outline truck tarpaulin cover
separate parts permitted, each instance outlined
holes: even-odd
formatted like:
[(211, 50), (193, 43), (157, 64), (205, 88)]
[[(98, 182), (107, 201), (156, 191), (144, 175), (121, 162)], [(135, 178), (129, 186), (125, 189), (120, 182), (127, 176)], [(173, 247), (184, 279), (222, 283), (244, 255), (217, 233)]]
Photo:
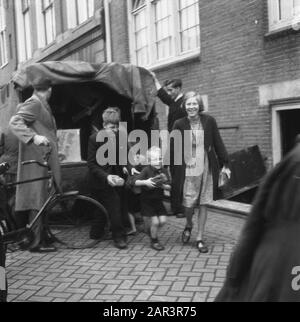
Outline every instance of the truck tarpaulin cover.
[(143, 114), (144, 118), (148, 118), (155, 104), (156, 96), (156, 90), (154, 81), (149, 71), (143, 68), (128, 64), (109, 63), (93, 64), (85, 62), (61, 61), (49, 62), (37, 63), (30, 65), (24, 69), (17, 71), (13, 78), (13, 82), (22, 90), (44, 82), (50, 82), (52, 86), (68, 84), (95, 82), (106, 86), (120, 95), (130, 99), (133, 103), (133, 112)]

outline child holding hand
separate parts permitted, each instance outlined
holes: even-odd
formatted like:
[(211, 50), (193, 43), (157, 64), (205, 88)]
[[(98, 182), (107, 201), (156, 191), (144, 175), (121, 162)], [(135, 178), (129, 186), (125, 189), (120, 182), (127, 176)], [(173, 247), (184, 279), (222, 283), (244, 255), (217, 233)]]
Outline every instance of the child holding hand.
[(151, 242), (151, 246), (154, 250), (161, 251), (165, 249), (163, 245), (159, 242), (158, 235), (160, 228), (166, 223), (167, 213), (166, 209), (163, 203), (164, 194), (164, 190), (169, 190), (171, 189), (169, 176), (167, 170), (163, 168), (162, 159), (162, 153), (160, 148), (156, 147), (152, 147), (147, 153), (147, 159), (148, 165), (144, 168), (140, 174), (135, 177), (134, 186), (142, 188), (141, 199), (141, 213), (144, 218), (146, 217), (151, 219), (150, 234)]

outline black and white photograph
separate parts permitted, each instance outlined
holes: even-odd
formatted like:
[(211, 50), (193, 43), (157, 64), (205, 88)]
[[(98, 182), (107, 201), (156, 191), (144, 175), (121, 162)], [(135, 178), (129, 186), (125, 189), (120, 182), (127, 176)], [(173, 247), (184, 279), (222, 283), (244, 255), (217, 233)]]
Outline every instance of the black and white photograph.
[(300, 0), (0, 0), (0, 302), (45, 303), (53, 302), (98, 303), (97, 316), (102, 319), (200, 318), (201, 306), (209, 302), (300, 302)]

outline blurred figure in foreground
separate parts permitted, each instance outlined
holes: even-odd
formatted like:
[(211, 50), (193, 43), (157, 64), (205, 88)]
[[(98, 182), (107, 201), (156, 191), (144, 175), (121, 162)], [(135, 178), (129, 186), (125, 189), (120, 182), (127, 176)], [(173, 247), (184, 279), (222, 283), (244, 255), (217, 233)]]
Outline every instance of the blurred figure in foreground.
[(300, 301), (300, 182), (300, 137), (298, 135), (295, 148), (267, 175), (258, 192), (249, 218), (241, 234), (240, 239), (231, 259), (228, 269), (225, 284), (216, 299), (217, 302), (293, 302)]

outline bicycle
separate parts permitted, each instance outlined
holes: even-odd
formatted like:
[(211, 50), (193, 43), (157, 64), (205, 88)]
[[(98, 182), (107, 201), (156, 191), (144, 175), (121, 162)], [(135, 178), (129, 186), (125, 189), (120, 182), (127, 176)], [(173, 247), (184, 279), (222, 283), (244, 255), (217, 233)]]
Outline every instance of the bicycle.
[(29, 249), (34, 239), (34, 229), (41, 219), (43, 223), (43, 228), (51, 243), (58, 243), (62, 247), (70, 249), (79, 249), (92, 248), (98, 244), (102, 239), (93, 239), (90, 233), (91, 228), (95, 225), (99, 225), (109, 223), (107, 211), (99, 202), (90, 197), (81, 195), (76, 191), (62, 192), (57, 183), (48, 163), (51, 150), (49, 151), (44, 159), (44, 163), (34, 160), (25, 161), (21, 164), (24, 166), (35, 164), (48, 169), (48, 176), (24, 181), (5, 184), (0, 182), (0, 186), (6, 190), (18, 186), (18, 185), (45, 180), (51, 180), (53, 189), (48, 198), (34, 219), (25, 227), (20, 229), (16, 229), (9, 224), (13, 219), (10, 211), (8, 214), (9, 217), (4, 226), (2, 223), (2, 240), (5, 245), (18, 244), (22, 246), (22, 249)]

